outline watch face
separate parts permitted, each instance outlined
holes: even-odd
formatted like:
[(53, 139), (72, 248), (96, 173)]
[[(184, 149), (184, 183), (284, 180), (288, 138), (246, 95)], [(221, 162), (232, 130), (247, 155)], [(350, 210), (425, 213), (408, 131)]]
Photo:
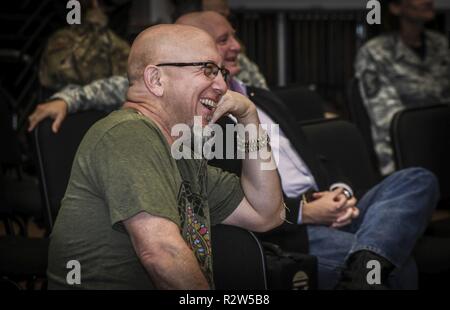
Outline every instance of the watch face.
[(352, 197), (352, 196), (351, 192), (346, 189), (343, 189), (343, 194), (348, 198), (346, 199), (351, 199)]

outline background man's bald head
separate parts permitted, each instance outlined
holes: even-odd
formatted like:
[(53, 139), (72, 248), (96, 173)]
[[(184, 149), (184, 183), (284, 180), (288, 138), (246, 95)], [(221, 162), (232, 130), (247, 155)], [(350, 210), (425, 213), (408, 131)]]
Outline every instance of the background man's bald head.
[(208, 33), (196, 27), (188, 25), (163, 24), (150, 27), (139, 34), (134, 41), (131, 48), (128, 60), (128, 78), (130, 83), (141, 79), (146, 66), (150, 64), (155, 64), (163, 62), (183, 62), (183, 56), (187, 50), (198, 48), (200, 46), (211, 46), (215, 48), (214, 42)]

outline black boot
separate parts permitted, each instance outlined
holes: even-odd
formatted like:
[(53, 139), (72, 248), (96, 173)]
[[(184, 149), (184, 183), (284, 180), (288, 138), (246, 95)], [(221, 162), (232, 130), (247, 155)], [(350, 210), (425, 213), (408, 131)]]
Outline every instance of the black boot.
[[(362, 250), (352, 254), (346, 262), (346, 267), (342, 273), (341, 278), (335, 289), (340, 290), (377, 290), (390, 289), (387, 285), (387, 281), (389, 274), (394, 270), (394, 265), (385, 258), (367, 250)], [(378, 278), (374, 274), (377, 268), (367, 263), (372, 260), (379, 263), (380, 274), (378, 277), (380, 283), (372, 283)], [(369, 271), (371, 273), (368, 278)]]

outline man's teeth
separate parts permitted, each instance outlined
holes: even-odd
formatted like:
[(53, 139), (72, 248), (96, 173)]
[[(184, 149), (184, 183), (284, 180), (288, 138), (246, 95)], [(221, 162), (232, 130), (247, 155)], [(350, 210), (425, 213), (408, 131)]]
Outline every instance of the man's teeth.
[(213, 100), (209, 99), (200, 99), (201, 104), (205, 106), (210, 109), (216, 108), (217, 106), (217, 102), (216, 104)]

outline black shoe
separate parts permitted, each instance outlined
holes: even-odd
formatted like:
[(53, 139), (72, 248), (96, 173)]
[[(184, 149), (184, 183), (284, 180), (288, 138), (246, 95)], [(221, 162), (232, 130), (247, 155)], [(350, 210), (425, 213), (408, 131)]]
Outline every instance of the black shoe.
[[(385, 290), (390, 288), (387, 285), (387, 279), (389, 275), (394, 269), (394, 265), (384, 258), (372, 252), (366, 250), (362, 250), (352, 254), (347, 261), (347, 265), (342, 273), (341, 278), (335, 288), (337, 290)], [(371, 260), (375, 264), (379, 264), (380, 275), (376, 275), (376, 265), (368, 264)]]

